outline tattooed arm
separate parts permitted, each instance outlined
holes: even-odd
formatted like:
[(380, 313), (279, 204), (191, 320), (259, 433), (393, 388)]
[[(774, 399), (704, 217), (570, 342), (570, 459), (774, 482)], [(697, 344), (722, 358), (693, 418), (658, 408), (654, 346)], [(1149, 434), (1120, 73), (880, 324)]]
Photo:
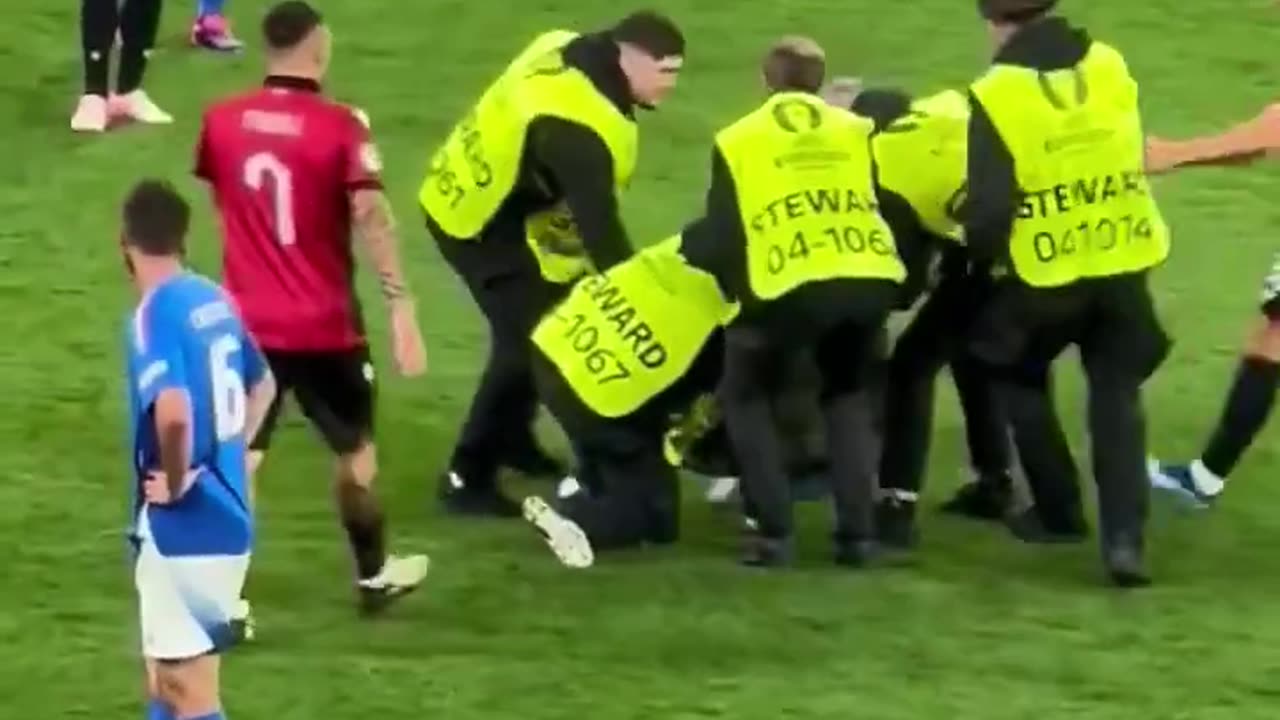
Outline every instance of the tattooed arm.
[(385, 194), (379, 189), (359, 189), (352, 193), (351, 201), (354, 228), (357, 236), (362, 242), (377, 273), (384, 298), (391, 304), (406, 300), (412, 303), (412, 298), (404, 276), (399, 255), (399, 245), (394, 216)]
[(425, 369), (425, 352), (416, 320), (416, 307), (401, 265), (395, 220), (389, 202), (381, 189), (363, 188), (351, 192), (354, 230), (365, 247), (369, 258), (378, 276), (381, 290), (390, 310), (392, 337), (396, 359), (402, 373), (409, 376), (418, 375)]

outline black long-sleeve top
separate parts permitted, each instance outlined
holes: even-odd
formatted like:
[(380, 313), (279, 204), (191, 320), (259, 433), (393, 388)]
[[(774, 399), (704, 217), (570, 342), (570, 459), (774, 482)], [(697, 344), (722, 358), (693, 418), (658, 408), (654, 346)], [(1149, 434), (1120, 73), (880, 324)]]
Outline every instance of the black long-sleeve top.
[[(978, 98), (970, 91), (971, 114), (968, 131), (968, 197), (963, 210), (966, 243), (975, 257), (986, 264), (1002, 260), (1007, 256), (1010, 237), (1021, 194), (1016, 178), (1013, 157)], [(994, 63), (1025, 67), (1044, 72), (1067, 69), (1075, 66), (1083, 60), (1093, 42), (1086, 31), (1071, 26), (1064, 18), (1050, 17), (1029, 24), (1011, 37), (995, 56)]]
[[(543, 116), (530, 122), (519, 173), (513, 190), (490, 223), (490, 227), (519, 228), (527, 216), (564, 200), (575, 221), (587, 255), (598, 270), (603, 271), (629, 258), (633, 250), (621, 218), (615, 186), (613, 158), (604, 140), (593, 130), (581, 124), (560, 118)], [(618, 45), (605, 32), (578, 36), (563, 49), (565, 63), (583, 72), (600, 93), (610, 100), (623, 114), (634, 120), (634, 102), (625, 76), (618, 65)], [(509, 261), (509, 254), (494, 255), (494, 263)]]

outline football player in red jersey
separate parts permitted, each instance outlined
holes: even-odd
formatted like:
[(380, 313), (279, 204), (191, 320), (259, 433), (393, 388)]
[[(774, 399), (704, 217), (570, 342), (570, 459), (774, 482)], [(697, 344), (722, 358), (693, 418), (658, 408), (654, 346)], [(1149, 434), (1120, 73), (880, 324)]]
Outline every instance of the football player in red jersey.
[(426, 556), (395, 557), (386, 554), (383, 512), (372, 488), (377, 466), (373, 432), (375, 390), (373, 372), (353, 279), (352, 232), (361, 238), (378, 273), (388, 306), (395, 361), (402, 375), (415, 376), (424, 372), (426, 359), (413, 301), (401, 269), (392, 214), (380, 182), (380, 162), (363, 113), (325, 98), (320, 89), (330, 55), (330, 35), (319, 13), (303, 1), (291, 0), (276, 5), (262, 22), (269, 71), (263, 88), (218, 102), (205, 112), (195, 173), (209, 183), (222, 221), (224, 284), (240, 306), (249, 329), (263, 349), (280, 387), (277, 401), (251, 447), (250, 468), (256, 470), (268, 446), (283, 394), (289, 391), (337, 457), (336, 499), (355, 559), (362, 607), (371, 611), (415, 588), (427, 574)]

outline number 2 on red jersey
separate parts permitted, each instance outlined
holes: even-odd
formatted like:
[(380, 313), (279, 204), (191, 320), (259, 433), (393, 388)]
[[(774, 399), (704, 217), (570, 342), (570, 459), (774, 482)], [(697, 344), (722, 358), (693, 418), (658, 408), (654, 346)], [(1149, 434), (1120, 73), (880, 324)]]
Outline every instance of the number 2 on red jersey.
[(265, 151), (256, 153), (247, 158), (243, 166), (242, 179), (246, 186), (256, 192), (270, 192), (272, 199), (275, 229), (277, 240), (281, 245), (288, 246), (296, 243), (296, 229), (292, 204), (293, 192), (292, 174), (288, 167), (274, 154)]

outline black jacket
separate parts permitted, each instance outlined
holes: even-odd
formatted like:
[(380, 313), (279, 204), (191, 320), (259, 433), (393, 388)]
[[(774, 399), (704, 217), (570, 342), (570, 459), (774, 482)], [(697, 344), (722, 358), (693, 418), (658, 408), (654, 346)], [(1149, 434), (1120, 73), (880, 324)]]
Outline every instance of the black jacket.
[[(876, 191), (880, 206), (880, 213), (892, 231), (899, 255), (907, 269), (907, 278), (903, 284), (899, 308), (909, 308), (928, 289), (932, 267), (939, 252), (956, 253), (954, 241), (937, 235), (924, 226), (915, 210), (905, 198), (883, 187), (877, 182)], [(858, 93), (849, 110), (872, 120), (875, 124), (875, 131), (879, 133), (911, 110), (912, 97), (904, 91), (893, 89), (868, 89)], [(963, 267), (963, 263), (950, 262), (943, 266), (948, 269)]]
[[(1002, 260), (1007, 256), (1009, 241), (1021, 191), (1017, 184), (1013, 157), (977, 97), (971, 91), (970, 100), (972, 110), (968, 133), (968, 196), (964, 210), (966, 243), (977, 258), (986, 263)], [(1084, 30), (1075, 28), (1062, 18), (1050, 17), (1029, 24), (1011, 37), (995, 57), (994, 63), (1020, 66), (1046, 72), (1074, 67), (1083, 60), (1093, 41)]]
[[(621, 220), (615, 188), (613, 158), (603, 139), (594, 131), (580, 124), (560, 118), (543, 116), (534, 120), (528, 128), (524, 153), (514, 188), (481, 235), (503, 235), (497, 240), (506, 247), (490, 254), (490, 272), (498, 272), (524, 255), (523, 222), (529, 215), (565, 200), (575, 220), (587, 255), (601, 272), (632, 256), (632, 248)], [(618, 64), (618, 46), (606, 33), (580, 35), (565, 47), (563, 53), (566, 63), (584, 73), (597, 89), (627, 116), (634, 119), (634, 105), (627, 80)]]

